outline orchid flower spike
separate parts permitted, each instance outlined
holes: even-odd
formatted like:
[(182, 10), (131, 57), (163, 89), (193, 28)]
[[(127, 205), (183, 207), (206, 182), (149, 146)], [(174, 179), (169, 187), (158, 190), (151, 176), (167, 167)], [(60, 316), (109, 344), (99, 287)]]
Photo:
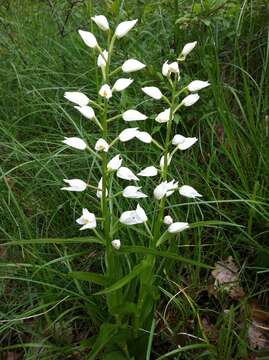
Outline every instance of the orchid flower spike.
[(177, 148), (181, 150), (185, 150), (189, 148), (199, 140), (195, 137), (185, 137), (179, 134), (177, 134), (173, 137), (172, 142), (172, 144), (176, 146), (177, 146)]
[(95, 117), (95, 113), (92, 107), (85, 105), (83, 106), (74, 106), (74, 108), (78, 110), (85, 118), (90, 119), (94, 119)]
[(116, 175), (120, 178), (126, 180), (130, 181), (134, 180), (137, 181), (139, 180), (136, 176), (131, 170), (126, 167), (120, 167), (117, 171)]
[(97, 151), (101, 151), (108, 152), (109, 148), (109, 144), (104, 139), (100, 138), (101, 139), (98, 139), (95, 145), (95, 150)]
[(114, 85), (112, 89), (112, 91), (114, 90), (118, 92), (120, 92), (124, 90), (130, 86), (132, 84), (133, 80), (134, 79), (121, 78), (117, 80)]
[(107, 18), (103, 15), (97, 15), (93, 17), (91, 17), (91, 18), (100, 29), (104, 31), (108, 31), (109, 29), (109, 24)]
[(148, 196), (141, 191), (140, 192), (141, 187), (133, 186), (127, 186), (123, 191), (123, 197), (128, 198), (138, 199), (141, 198), (145, 198)]
[(108, 84), (104, 84), (104, 86), (103, 84), (99, 91), (99, 95), (106, 98), (108, 101), (112, 96), (112, 91), (109, 85)]
[(191, 106), (196, 103), (199, 99), (200, 98), (198, 94), (194, 93), (196, 94), (192, 94), (187, 96), (182, 100), (182, 104), (187, 107)]
[(171, 216), (169, 215), (168, 215), (164, 217), (163, 222), (165, 225), (171, 225), (173, 222), (173, 220)]
[(186, 222), (176, 222), (172, 223), (168, 228), (167, 231), (170, 233), (178, 233), (189, 228), (189, 224)]
[(61, 141), (65, 144), (76, 149), (83, 150), (85, 150), (87, 146), (87, 145), (84, 140), (80, 139), (82, 138), (74, 137), (69, 137), (71, 138), (65, 137), (65, 140)]
[(118, 25), (115, 31), (115, 36), (119, 39), (125, 36), (136, 24), (138, 20), (136, 19), (137, 20), (125, 21), (123, 22)]
[(121, 155), (117, 155), (114, 157), (108, 162), (107, 167), (108, 171), (114, 171), (118, 170), (121, 166), (123, 160), (122, 159), (120, 156)]
[[(169, 121), (170, 117), (171, 110), (169, 107), (167, 110), (166, 108), (163, 112), (159, 113), (155, 119), (157, 122), (162, 123), (167, 123)], [(173, 120), (173, 116), (172, 114), (172, 118)]]
[(122, 115), (123, 120), (127, 122), (134, 121), (142, 121), (147, 119), (147, 116), (136, 110), (126, 110)]
[(137, 174), (138, 176), (149, 177), (153, 177), (157, 175), (158, 173), (158, 172), (157, 168), (153, 166), (148, 166), (150, 167), (147, 167), (141, 171)]
[(198, 92), (196, 91), (202, 90), (202, 89), (207, 87), (211, 85), (210, 84), (208, 81), (205, 81), (195, 80), (191, 82), (187, 87), (190, 92)]
[(121, 246), (121, 241), (118, 239), (114, 239), (116, 240), (112, 240), (111, 245), (112, 243), (113, 248), (116, 248), (114, 249), (119, 250)]
[(153, 98), (157, 100), (160, 100), (162, 97), (163, 96), (160, 90), (159, 89), (159, 88), (152, 86), (148, 87), (143, 87), (142, 90), (144, 93)]
[(197, 192), (193, 187), (186, 185), (184, 185), (179, 188), (179, 193), (183, 196), (190, 198), (202, 197), (202, 195)]
[(96, 228), (97, 224), (96, 223), (96, 218), (94, 214), (89, 212), (88, 209), (84, 208), (83, 208), (82, 212), (82, 216), (75, 221), (80, 225), (84, 225), (79, 229), (81, 230), (92, 229)]
[(136, 210), (126, 211), (122, 213), (119, 221), (123, 224), (128, 225), (134, 225), (143, 223), (147, 221), (148, 219), (146, 214), (142, 207), (138, 204)]
[(197, 41), (193, 41), (195, 42), (188, 43), (184, 46), (182, 51), (178, 59), (180, 61), (184, 61), (187, 55), (194, 49), (197, 44)]
[(86, 45), (91, 48), (95, 48), (98, 47), (98, 44), (95, 36), (90, 32), (82, 30), (78, 30), (79, 34)]
[(87, 184), (83, 181), (79, 179), (64, 179), (63, 181), (69, 185), (68, 187), (62, 187), (61, 190), (64, 190), (74, 192), (82, 192), (86, 190), (87, 186)]
[(146, 65), (135, 59), (129, 59), (124, 62), (122, 66), (122, 71), (126, 73), (130, 73), (133, 72), (138, 71), (146, 67)]
[(97, 60), (97, 66), (102, 68), (106, 68), (105, 67), (107, 63), (108, 57), (108, 52), (107, 50), (103, 50), (102, 54), (99, 54)]
[(64, 95), (65, 98), (70, 101), (80, 106), (84, 106), (88, 104), (90, 100), (86, 95), (81, 92), (65, 92)]

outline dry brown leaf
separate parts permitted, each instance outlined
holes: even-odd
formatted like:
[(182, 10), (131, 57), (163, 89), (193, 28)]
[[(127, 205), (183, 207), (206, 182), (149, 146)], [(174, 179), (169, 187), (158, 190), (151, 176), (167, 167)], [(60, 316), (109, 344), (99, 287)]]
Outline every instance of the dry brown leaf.
[(229, 296), (234, 299), (238, 299), (243, 298), (245, 294), (243, 288), (239, 284), (239, 273), (238, 275), (239, 270), (237, 266), (234, 262), (232, 257), (230, 255), (227, 260), (222, 261), (215, 264), (215, 268), (212, 272), (212, 276), (214, 277), (215, 281), (214, 285), (216, 289), (217, 288), (221, 287), (224, 291), (228, 292)]
[(248, 329), (248, 334), (249, 346), (253, 349), (262, 349), (269, 348), (269, 340), (266, 334), (264, 323), (253, 320), (250, 325)]

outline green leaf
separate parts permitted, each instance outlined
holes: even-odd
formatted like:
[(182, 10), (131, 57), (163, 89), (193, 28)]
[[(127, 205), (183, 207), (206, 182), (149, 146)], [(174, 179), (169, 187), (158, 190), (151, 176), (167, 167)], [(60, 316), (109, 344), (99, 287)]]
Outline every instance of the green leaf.
[(72, 272), (68, 273), (68, 275), (75, 279), (85, 281), (96, 283), (96, 284), (106, 286), (107, 284), (107, 279), (104, 275), (91, 272)]
[(95, 237), (75, 237), (73, 238), (54, 238), (36, 239), (18, 240), (2, 243), (1, 242), (1, 246), (7, 246), (22, 245), (37, 244), (41, 245), (46, 244), (58, 244), (79, 243), (90, 243), (103, 244), (103, 242), (99, 239)]
[(95, 360), (98, 354), (113, 338), (117, 333), (118, 331), (118, 326), (115, 324), (103, 323), (105, 324), (101, 325), (100, 331), (98, 336), (94, 344), (87, 360)]
[(136, 265), (130, 273), (119, 280), (109, 287), (95, 294), (96, 295), (106, 294), (117, 290), (121, 288), (127, 284), (134, 278), (140, 274), (142, 272), (149, 267), (149, 264), (144, 261), (137, 265)]
[(153, 249), (148, 248), (141, 246), (122, 246), (119, 252), (124, 253), (141, 253), (149, 255), (153, 255), (163, 257), (169, 258), (183, 262), (196, 266), (197, 266), (209, 269), (213, 269), (213, 267), (205, 264), (198, 261), (186, 258), (182, 256), (177, 255), (177, 254), (166, 251), (160, 251)]

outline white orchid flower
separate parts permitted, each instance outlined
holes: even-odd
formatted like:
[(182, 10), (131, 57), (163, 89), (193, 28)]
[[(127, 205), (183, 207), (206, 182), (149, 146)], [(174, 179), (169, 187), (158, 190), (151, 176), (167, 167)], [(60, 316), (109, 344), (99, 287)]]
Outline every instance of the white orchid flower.
[(199, 140), (195, 137), (185, 137), (179, 134), (177, 134), (173, 137), (172, 142), (172, 144), (178, 147), (178, 149), (183, 150), (185, 150), (189, 148)]
[(136, 24), (138, 20), (136, 19), (134, 20), (121, 22), (117, 27), (115, 31), (115, 36), (119, 39), (125, 36)]
[[(167, 157), (167, 166), (169, 166), (171, 162), (172, 158), (172, 157), (168, 152)], [(160, 160), (160, 164), (161, 170), (164, 166), (164, 155), (163, 155)]]
[(157, 168), (153, 166), (148, 166), (150, 167), (147, 167), (141, 171), (137, 174), (138, 176), (149, 177), (153, 177), (157, 175), (158, 173), (158, 172)]
[(85, 118), (90, 119), (94, 119), (95, 117), (95, 113), (92, 107), (85, 105), (83, 106), (74, 106), (74, 108), (78, 110)]
[(133, 180), (137, 181), (139, 180), (136, 176), (129, 168), (125, 167), (120, 167), (117, 171), (116, 175), (120, 178), (126, 180), (130, 181)]
[[(96, 194), (98, 198), (102, 198), (102, 195), (103, 191), (102, 193), (103, 185), (103, 178), (102, 178), (99, 180), (98, 187)], [(106, 192), (105, 195), (107, 198), (108, 194), (108, 190), (106, 188)]]
[(122, 66), (122, 71), (126, 73), (130, 73), (133, 72), (138, 71), (146, 67), (146, 65), (135, 59), (129, 59), (125, 61)]
[(103, 15), (97, 15), (93, 17), (91, 17), (91, 18), (100, 29), (104, 31), (108, 31), (109, 29), (109, 24), (107, 18)]
[(141, 187), (133, 186), (127, 186), (123, 191), (123, 197), (128, 198), (138, 199), (141, 198), (145, 198), (148, 196), (141, 191), (140, 192)]
[(194, 188), (188, 185), (184, 185), (179, 188), (179, 193), (183, 196), (190, 198), (202, 197), (202, 195), (197, 192)]
[(119, 135), (119, 140), (122, 142), (126, 142), (136, 137), (137, 129), (139, 128), (126, 128), (128, 129), (124, 129)]
[(169, 215), (168, 215), (164, 217), (163, 222), (165, 225), (171, 225), (173, 222), (173, 218)]
[(185, 44), (181, 53), (180, 57), (181, 59), (181, 56), (183, 61), (189, 53), (194, 49), (197, 44), (197, 41), (196, 41), (189, 43)]
[(108, 52), (107, 50), (103, 50), (102, 54), (99, 54), (97, 60), (97, 65), (98, 67), (105, 68), (108, 58)]
[(104, 84), (104, 86), (103, 84), (99, 91), (99, 95), (106, 98), (107, 100), (111, 98), (112, 96), (112, 91), (109, 85), (108, 84)]
[(128, 211), (126, 211), (122, 213), (119, 221), (123, 224), (127, 225), (131, 225), (140, 224), (146, 222), (148, 219), (146, 214), (142, 207), (138, 204), (136, 210)]
[(98, 139), (95, 145), (95, 150), (97, 151), (101, 151), (108, 152), (109, 148), (109, 144), (104, 139), (100, 138), (101, 139)]
[(79, 34), (86, 45), (91, 48), (96, 48), (98, 45), (96, 38), (91, 32), (86, 31), (82, 30), (78, 30)]
[(163, 96), (160, 90), (159, 89), (159, 88), (152, 86), (148, 86), (150, 87), (143, 87), (142, 90), (144, 93), (153, 98), (157, 100), (160, 100), (162, 97)]
[(65, 98), (70, 101), (80, 106), (84, 106), (88, 104), (90, 100), (86, 95), (81, 92), (65, 92), (64, 95)]
[(136, 138), (145, 143), (151, 143), (152, 139), (151, 135), (149, 133), (142, 131), (137, 130), (136, 137)]
[(84, 208), (83, 208), (82, 212), (82, 216), (75, 221), (80, 225), (84, 225), (79, 229), (81, 230), (92, 229), (96, 228), (97, 224), (96, 223), (96, 218), (94, 214), (89, 212), (88, 209)]
[(196, 91), (202, 90), (202, 89), (207, 87), (211, 85), (210, 84), (208, 81), (205, 81), (195, 80), (191, 82), (187, 87), (190, 92), (198, 92)]
[(147, 116), (136, 110), (126, 110), (122, 115), (123, 120), (128, 122), (131, 121), (139, 121), (146, 120), (147, 118)]
[(198, 94), (194, 93), (196, 94), (191, 94), (187, 96), (182, 100), (182, 104), (187, 107), (191, 106), (196, 103), (199, 99), (200, 98)]
[(82, 192), (86, 190), (87, 186), (87, 184), (83, 181), (79, 179), (64, 179), (63, 181), (69, 185), (68, 187), (62, 187), (61, 190), (64, 190), (74, 192)]
[[(160, 123), (164, 123), (168, 122), (170, 118), (170, 114), (171, 110), (169, 107), (167, 110), (166, 108), (163, 112), (159, 113), (155, 119), (156, 121)], [(173, 120), (173, 115), (172, 118)]]
[(162, 72), (163, 76), (168, 77), (166, 76), (170, 76), (171, 73), (179, 74), (179, 67), (177, 62), (173, 62), (169, 64), (167, 60), (163, 65), (162, 68)]
[(172, 223), (168, 228), (167, 231), (170, 233), (178, 233), (189, 228), (189, 224), (186, 222), (176, 222)]
[(80, 139), (82, 138), (74, 137), (69, 137), (71, 138), (65, 137), (65, 140), (61, 141), (65, 144), (76, 149), (83, 150), (85, 150), (87, 146), (87, 145), (84, 140)]
[(114, 241), (113, 239), (111, 243), (113, 247), (117, 250), (119, 250), (121, 246), (121, 241), (119, 239), (115, 239)]
[(132, 84), (133, 80), (134, 79), (121, 78), (117, 80), (114, 85), (112, 89), (112, 91), (114, 90), (118, 92), (120, 92), (124, 90), (130, 86)]
[(123, 160), (122, 159), (120, 156), (121, 155), (117, 155), (115, 156), (108, 162), (107, 167), (108, 171), (114, 171), (118, 170), (121, 166)]
[(154, 195), (155, 199), (160, 200), (165, 196), (167, 197), (171, 195), (178, 187), (178, 182), (175, 182), (175, 180), (173, 180), (169, 182), (165, 181), (159, 184), (154, 190)]

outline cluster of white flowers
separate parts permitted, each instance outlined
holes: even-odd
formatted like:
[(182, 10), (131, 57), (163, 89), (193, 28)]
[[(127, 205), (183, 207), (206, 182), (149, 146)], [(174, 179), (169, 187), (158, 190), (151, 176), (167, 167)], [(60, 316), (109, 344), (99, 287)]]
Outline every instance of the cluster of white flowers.
[[(171, 162), (173, 156), (177, 150), (187, 150), (199, 140), (195, 137), (186, 137), (180, 134), (175, 134), (164, 147), (154, 140), (150, 134), (135, 127), (128, 127), (121, 131), (119, 135), (109, 144), (106, 139), (101, 137), (96, 141), (94, 149), (90, 149), (86, 142), (82, 139), (77, 137), (65, 137), (62, 143), (79, 150), (89, 150), (101, 158), (98, 153), (109, 153), (117, 141), (125, 143), (135, 138), (146, 144), (152, 143), (162, 150), (159, 166), (150, 165), (135, 174), (131, 169), (123, 165), (123, 159), (120, 153), (104, 163), (108, 174), (115, 172), (119, 179), (138, 182), (140, 177), (154, 177), (160, 175), (161, 181), (152, 192), (156, 201), (163, 201), (177, 191), (183, 196), (194, 199), (202, 196), (192, 187), (188, 185), (179, 186), (175, 179), (167, 180), (168, 174), (167, 169)], [(170, 106), (156, 116), (155, 120), (160, 124), (167, 123), (167, 127), (171, 123), (177, 110), (182, 106), (190, 107), (199, 100), (198, 91), (210, 85), (207, 81), (194, 80), (182, 90), (190, 93), (177, 104), (168, 100), (157, 86), (147, 86), (142, 88), (143, 93), (155, 100), (163, 101)], [(74, 91), (65, 93), (64, 97), (73, 103), (75, 108), (86, 118), (92, 120), (103, 130), (102, 123), (95, 114), (95, 110), (102, 112), (102, 108), (97, 102), (89, 99), (83, 92)], [(84, 42), (88, 47), (96, 49), (99, 53), (97, 60), (97, 65), (102, 71), (104, 82), (106, 79), (105, 74), (110, 60), (112, 49), (102, 49), (93, 33), (79, 29), (79, 34)], [(165, 61), (162, 67), (162, 74), (175, 88), (180, 79), (180, 69), (178, 61), (183, 61), (196, 45), (196, 41), (185, 45), (177, 61), (171, 62)], [(69, 185), (61, 190), (80, 192), (85, 191), (88, 187), (96, 189), (96, 194), (98, 198), (110, 196), (108, 189), (104, 189), (103, 175), (97, 186), (90, 185), (79, 179), (66, 179), (63, 181)], [(105, 102), (109, 102), (115, 92), (121, 92), (128, 88), (134, 80), (130, 78), (120, 78), (115, 81), (113, 86), (107, 83), (102, 84), (98, 92)], [(119, 220), (122, 225), (133, 225), (146, 223), (148, 218), (143, 208), (138, 203), (136, 209), (122, 212)], [(79, 230), (95, 229), (97, 224), (95, 215), (84, 208), (81, 217), (77, 219), (77, 223), (82, 226)], [(121, 22), (116, 28), (110, 44), (116, 40), (125, 36), (136, 25), (137, 20)], [(121, 117), (125, 122), (144, 121), (149, 117), (135, 109), (128, 109), (114, 118)], [(130, 185), (124, 188), (121, 193), (124, 198), (139, 199), (149, 197), (137, 185)], [(189, 228), (188, 222), (174, 222), (171, 216), (167, 215), (163, 219), (169, 233), (177, 233)], [(127, 59), (120, 68), (125, 73), (131, 73), (143, 69), (146, 65), (135, 59)], [(99, 15), (91, 18), (102, 31), (106, 32), (110, 31), (110, 25), (105, 16)], [(117, 251), (122, 244), (118, 238), (110, 243)], [(170, 146), (174, 146), (173, 151), (169, 153)]]

